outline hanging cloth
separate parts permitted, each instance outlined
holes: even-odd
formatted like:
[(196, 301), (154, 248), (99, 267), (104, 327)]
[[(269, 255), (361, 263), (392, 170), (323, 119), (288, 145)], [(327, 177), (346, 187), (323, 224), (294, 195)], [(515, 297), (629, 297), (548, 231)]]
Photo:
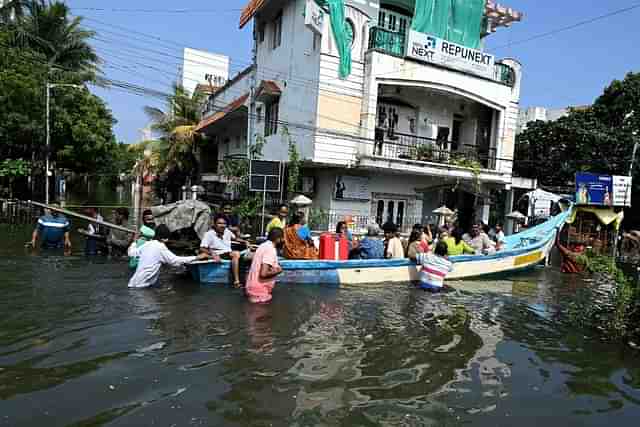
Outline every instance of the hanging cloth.
[(340, 59), (339, 72), (340, 78), (344, 79), (348, 77), (351, 73), (352, 60), (351, 55), (351, 38), (347, 29), (347, 23), (345, 19), (345, 11), (344, 0), (326, 0), (326, 4), (329, 8), (330, 22)]
[(412, 23), (411, 29), (415, 31), (432, 35), (439, 38), (446, 38), (451, 12), (451, 0), (415, 0), (415, 6), (414, 17)]
[(451, 42), (475, 49), (480, 48), (480, 41), (481, 29), (486, 1), (484, 0), (444, 0), (451, 3), (451, 8), (450, 21), (448, 25), (447, 34), (445, 38)]

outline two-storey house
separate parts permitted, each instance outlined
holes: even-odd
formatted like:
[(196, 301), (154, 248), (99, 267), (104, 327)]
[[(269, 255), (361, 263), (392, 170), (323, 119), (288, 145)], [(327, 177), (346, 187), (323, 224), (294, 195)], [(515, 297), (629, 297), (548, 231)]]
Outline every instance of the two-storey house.
[[(521, 65), (514, 59), (498, 59), (483, 50), (485, 38), (499, 27), (521, 20), (521, 14), (489, 0), (251, 0), (241, 14), (240, 28), (252, 22), (255, 41), (255, 63), (210, 97), (207, 115), (198, 129), (214, 139), (207, 157), (218, 160), (247, 153), (247, 141), (264, 140), (264, 159), (287, 161), (288, 142), (294, 141), (304, 162), (304, 190), (314, 201), (314, 206), (337, 215), (352, 215), (382, 224), (389, 220), (406, 228), (415, 222), (432, 221), (432, 210), (444, 204), (457, 211), (462, 224), (481, 219), (488, 223), (492, 208), (495, 212), (500, 198), (511, 189), (514, 147), (520, 99)], [(247, 139), (247, 128), (255, 129)]]

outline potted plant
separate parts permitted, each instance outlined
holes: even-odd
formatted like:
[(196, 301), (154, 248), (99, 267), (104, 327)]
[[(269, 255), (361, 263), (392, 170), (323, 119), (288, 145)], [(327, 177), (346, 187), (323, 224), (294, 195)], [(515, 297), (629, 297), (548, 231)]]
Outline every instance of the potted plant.
[(422, 144), (414, 147), (414, 159), (421, 161), (431, 161), (433, 158), (433, 147), (428, 144)]

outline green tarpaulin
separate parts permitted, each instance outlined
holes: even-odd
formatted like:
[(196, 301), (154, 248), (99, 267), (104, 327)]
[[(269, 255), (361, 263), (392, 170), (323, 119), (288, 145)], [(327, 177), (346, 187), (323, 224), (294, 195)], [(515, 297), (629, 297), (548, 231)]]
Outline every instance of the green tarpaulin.
[(345, 11), (344, 0), (325, 0), (329, 10), (330, 22), (340, 58), (339, 75), (343, 79), (349, 76), (351, 72), (351, 38), (354, 35), (350, 35), (346, 25), (348, 25), (345, 19)]
[(432, 35), (477, 50), (480, 46), (481, 28), (486, 0), (416, 0), (412, 29), (416, 31)]

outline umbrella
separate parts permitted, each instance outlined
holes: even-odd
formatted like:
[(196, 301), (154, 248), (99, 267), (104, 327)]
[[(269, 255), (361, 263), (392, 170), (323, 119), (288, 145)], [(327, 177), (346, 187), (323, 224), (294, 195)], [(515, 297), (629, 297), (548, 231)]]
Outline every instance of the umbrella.
[(518, 211), (514, 211), (505, 216), (507, 218), (515, 220), (523, 220), (527, 217)]
[(444, 205), (443, 206), (439, 208), (434, 210), (432, 213), (443, 216), (451, 216), (455, 213), (453, 211), (448, 208)]
[(312, 200), (307, 197), (303, 195), (298, 195), (298, 196), (291, 200), (290, 204), (297, 206), (308, 206), (312, 204)]

